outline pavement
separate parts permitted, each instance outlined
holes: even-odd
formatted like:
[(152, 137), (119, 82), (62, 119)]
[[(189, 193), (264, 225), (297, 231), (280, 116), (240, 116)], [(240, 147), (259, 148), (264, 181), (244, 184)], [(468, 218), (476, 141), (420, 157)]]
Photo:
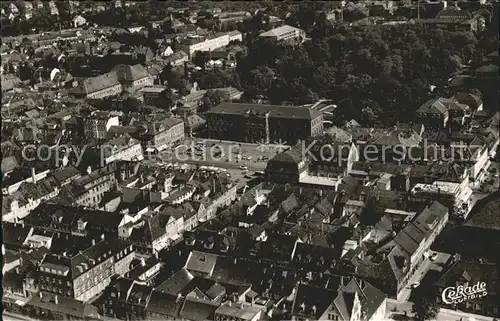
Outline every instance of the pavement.
[(262, 171), (266, 168), (267, 160), (290, 147), (284, 144), (252, 144), (227, 141), (191, 138), (185, 140), (182, 144), (172, 151), (170, 150), (162, 152), (159, 156), (163, 160), (167, 162), (176, 162), (180, 164), (207, 166), (214, 166), (227, 169), (238, 169), (245, 165), (250, 171)]

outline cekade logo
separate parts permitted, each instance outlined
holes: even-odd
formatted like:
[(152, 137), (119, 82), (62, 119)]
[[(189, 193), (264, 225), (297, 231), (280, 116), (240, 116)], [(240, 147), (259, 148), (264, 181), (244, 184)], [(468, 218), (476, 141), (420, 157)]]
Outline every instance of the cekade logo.
[(461, 285), (457, 287), (449, 287), (445, 289), (442, 293), (442, 301), (447, 304), (455, 304), (460, 303), (465, 301), (479, 298), (483, 297), (487, 295), (486, 286), (486, 282), (479, 282), (472, 286), (465, 286), (465, 287)]

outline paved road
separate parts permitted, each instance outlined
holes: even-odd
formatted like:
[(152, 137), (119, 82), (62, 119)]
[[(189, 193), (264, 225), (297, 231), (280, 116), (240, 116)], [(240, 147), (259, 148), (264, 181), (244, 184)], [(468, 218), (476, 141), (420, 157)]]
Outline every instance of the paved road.
[(488, 317), (486, 316), (469, 313), (465, 313), (465, 312), (441, 308), (440, 311), (436, 317), (436, 320), (441, 321), (453, 321), (451, 320), (464, 321), (474, 320), (481, 321), (492, 321), (493, 319), (492, 317)]
[(215, 165), (209, 162), (203, 163), (193, 161), (183, 162), (185, 163), (177, 162), (163, 161), (158, 158), (154, 159), (145, 160), (146, 163), (151, 166), (161, 166), (167, 164), (177, 164), (177, 166), (184, 166), (188, 168), (195, 168), (199, 165), (202, 170), (204, 166), (217, 168), (222, 171), (228, 173), (232, 181), (236, 183), (238, 189), (246, 185), (248, 181), (255, 177), (255, 171), (262, 171), (258, 166), (247, 166), (250, 168), (246, 171), (239, 168), (239, 164), (226, 163), (227, 167), (218, 166), (218, 164)]

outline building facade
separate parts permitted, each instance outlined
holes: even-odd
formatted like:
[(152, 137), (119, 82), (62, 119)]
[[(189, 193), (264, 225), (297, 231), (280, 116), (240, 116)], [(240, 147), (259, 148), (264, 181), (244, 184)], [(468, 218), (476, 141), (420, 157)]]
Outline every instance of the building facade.
[(125, 266), (128, 268), (135, 254), (131, 245), (123, 245), (118, 242), (113, 242), (101, 239), (99, 243), (95, 243), (90, 247), (78, 253), (72, 255), (67, 253), (57, 254), (52, 254), (46, 257), (38, 269), (37, 274), (40, 290), (62, 296), (69, 297), (82, 301), (86, 301), (102, 291), (109, 285), (111, 278), (115, 273), (122, 274)]
[(207, 114), (207, 123), (208, 134), (210, 138), (215, 139), (237, 141), (249, 143), (261, 142), (265, 143), (280, 142), (283, 144), (295, 144), (300, 140), (304, 140), (312, 136), (317, 136), (323, 132), (323, 118), (322, 114), (308, 108), (302, 107), (292, 107), (269, 105), (230, 103), (223, 103), (210, 110)]

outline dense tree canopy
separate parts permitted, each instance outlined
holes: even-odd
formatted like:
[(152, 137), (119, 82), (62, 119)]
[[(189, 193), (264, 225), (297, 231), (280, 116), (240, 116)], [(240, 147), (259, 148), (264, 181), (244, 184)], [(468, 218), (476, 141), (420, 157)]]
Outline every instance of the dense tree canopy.
[[(311, 103), (318, 98), (332, 99), (337, 102), (339, 112), (346, 118), (364, 118), (366, 122), (376, 123), (381, 119), (393, 119), (408, 120), (413, 110), (438, 91), (431, 93), (430, 84), (442, 88), (453, 73), (460, 69), (463, 63), (475, 58), (478, 41), (472, 32), (452, 31), (420, 25), (413, 25), (392, 27), (384, 26), (373, 26), (357, 29), (335, 29), (322, 23), (304, 26), (311, 29), (312, 40), (301, 46), (290, 46), (259, 40), (251, 45), (248, 55), (239, 60), (237, 69), (247, 100), (266, 97), (273, 103), (291, 102), (295, 104)], [(302, 12), (304, 16), (315, 16), (314, 12)], [(306, 21), (305, 17), (297, 16), (297, 21)]]

